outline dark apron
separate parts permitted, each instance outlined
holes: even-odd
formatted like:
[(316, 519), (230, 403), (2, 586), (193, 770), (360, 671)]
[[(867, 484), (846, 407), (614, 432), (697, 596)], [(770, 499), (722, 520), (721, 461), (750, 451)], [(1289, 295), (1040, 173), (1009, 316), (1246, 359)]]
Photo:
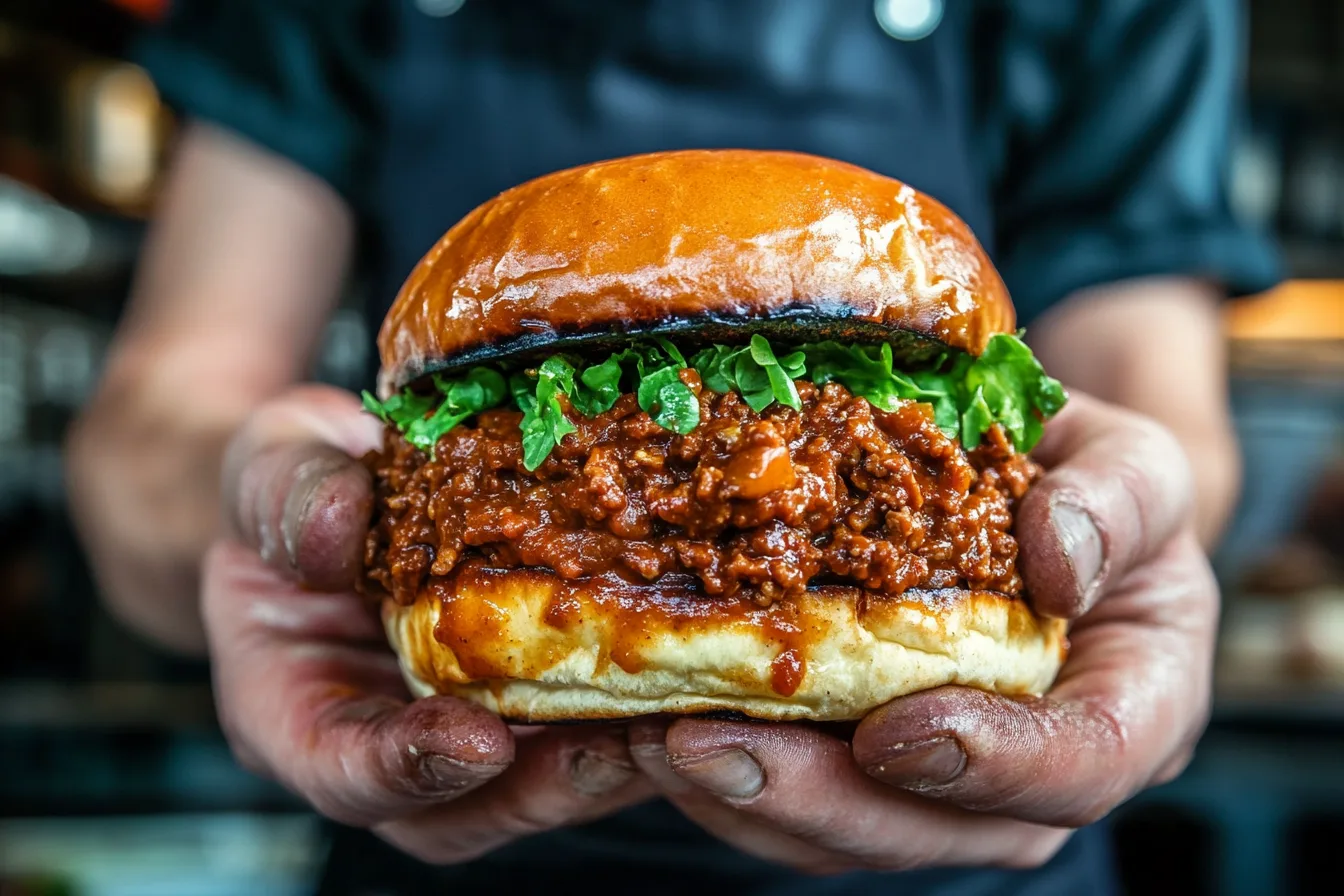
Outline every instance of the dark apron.
[[(896, 176), (945, 202), (967, 222), (992, 252), (990, 186), (975, 154), (968, 4), (952, 2), (937, 30), (922, 40), (898, 42), (877, 26), (872, 0), (561, 0), (528, 2), (469, 0), (457, 14), (435, 20), (406, 2), (398, 4), (398, 42), (386, 89), (383, 163), (374, 175), (372, 213), (384, 271), (369, 318), (379, 323), (405, 275), (449, 226), (479, 203), (522, 181), (551, 171), (604, 158), (663, 149), (727, 147), (792, 149), (833, 157)], [(619, 892), (694, 894), (732, 893), (1103, 894), (1113, 891), (1106, 834), (1096, 828), (1079, 833), (1050, 865), (1036, 872), (945, 871), (814, 879), (750, 859), (704, 834), (661, 801), (585, 826), (530, 838), (463, 867), (426, 869), (358, 831), (338, 832), (323, 892), (379, 894), (458, 892), (547, 893), (588, 892), (605, 881)]]

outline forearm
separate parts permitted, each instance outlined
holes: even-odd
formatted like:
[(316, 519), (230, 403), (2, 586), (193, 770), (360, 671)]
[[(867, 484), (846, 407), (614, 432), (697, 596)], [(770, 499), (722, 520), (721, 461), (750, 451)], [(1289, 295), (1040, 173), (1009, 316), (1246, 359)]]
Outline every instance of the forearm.
[[(138, 370), (111, 370), (101, 389), (70, 430), (66, 459), (72, 517), (87, 550), (95, 578), (109, 610), (129, 627), (170, 648), (185, 652), (199, 652), (205, 645), (198, 609), (198, 568), (207, 546), (219, 531), (219, 465), (226, 442), (252, 407), (277, 388), (206, 386), (207, 374), (177, 371), (170, 352), (165, 352), (164, 363)], [(210, 401), (191, 401), (192, 395), (210, 395)]]
[(227, 441), (254, 407), (303, 376), (338, 290), (354, 231), (350, 210), (330, 188), (288, 162), (212, 128), (195, 125), (185, 131), (141, 263), (128, 311), (117, 330), (99, 391), (73, 429), (66, 458), (72, 511), (108, 607), (130, 626), (170, 647), (193, 651), (205, 647), (197, 607), (198, 569), (207, 547), (220, 530), (219, 503), (222, 452)]
[(1166, 425), (1182, 444), (1191, 464), (1195, 489), (1195, 525), (1203, 546), (1211, 549), (1222, 534), (1237, 499), (1240, 480), (1240, 459), (1226, 393), (1226, 356), (1218, 298), (1213, 287), (1193, 280), (1171, 279), (1116, 284), (1078, 294), (1048, 313), (1027, 334), (1047, 369), (1073, 388), (1137, 411)]

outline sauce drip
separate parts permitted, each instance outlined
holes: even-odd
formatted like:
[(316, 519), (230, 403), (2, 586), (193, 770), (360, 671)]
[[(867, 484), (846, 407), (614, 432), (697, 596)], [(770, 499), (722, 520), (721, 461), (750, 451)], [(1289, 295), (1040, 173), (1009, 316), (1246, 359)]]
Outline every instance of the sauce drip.
[(771, 685), (776, 694), (785, 697), (791, 697), (797, 690), (806, 672), (805, 660), (796, 648), (788, 648), (779, 654), (771, 665)]

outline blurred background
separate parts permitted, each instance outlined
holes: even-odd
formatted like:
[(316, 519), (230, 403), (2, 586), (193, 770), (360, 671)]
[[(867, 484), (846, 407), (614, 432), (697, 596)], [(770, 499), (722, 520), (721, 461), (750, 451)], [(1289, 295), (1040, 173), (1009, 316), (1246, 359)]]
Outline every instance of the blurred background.
[[(162, 13), (163, 0), (2, 0), (0, 21), (0, 894), (303, 893), (324, 846), (310, 817), (283, 793), (236, 768), (214, 724), (206, 667), (158, 654), (107, 617), (99, 605), (63, 509), (60, 454), (63, 430), (97, 379), (106, 342), (120, 309), (175, 125), (145, 73), (122, 59), (136, 27)], [(1344, 834), (1344, 1), (1253, 0), (1249, 76), (1251, 126), (1237, 148), (1235, 198), (1240, 213), (1279, 234), (1292, 279), (1273, 293), (1230, 304), (1226, 317), (1234, 348), (1229, 372), (1248, 476), (1239, 514), (1216, 560), (1226, 595), (1213, 724), (1188, 774), (1128, 805), (1118, 816), (1116, 834), (1128, 887), (1135, 893), (1303, 893), (1334, 889), (1337, 846)], [(313, 376), (336, 385), (359, 386), (372, 345), (353, 296), (331, 323)]]

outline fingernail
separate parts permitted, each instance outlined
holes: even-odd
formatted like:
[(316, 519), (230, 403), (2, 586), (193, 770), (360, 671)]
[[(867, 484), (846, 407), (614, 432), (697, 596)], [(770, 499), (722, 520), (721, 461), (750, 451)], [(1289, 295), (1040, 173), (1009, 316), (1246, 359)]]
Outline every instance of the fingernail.
[(1102, 567), (1104, 548), (1100, 534), (1090, 514), (1078, 507), (1067, 503), (1054, 503), (1051, 508), (1051, 517), (1061, 549), (1069, 564), (1076, 580), (1084, 608), (1090, 603), (1091, 592)]
[(950, 737), (936, 737), (928, 740), (897, 745), (886, 752), (878, 763), (869, 765), (866, 770), (869, 775), (888, 784), (906, 789), (917, 790), (947, 784), (956, 779), (966, 767), (966, 756), (957, 741)]
[(631, 743), (630, 751), (639, 763), (640, 767), (655, 786), (667, 793), (682, 794), (693, 792), (694, 787), (674, 771), (669, 764), (665, 743), (657, 742)]
[(472, 788), (493, 777), (504, 769), (500, 766), (483, 763), (469, 763), (439, 754), (420, 754), (418, 764), (426, 790), (438, 796), (450, 798)]
[(748, 799), (760, 793), (765, 783), (764, 771), (758, 763), (743, 750), (734, 748), (688, 758), (670, 758), (670, 765), (678, 774), (703, 788), (721, 796), (736, 799)]
[(575, 755), (570, 769), (571, 783), (576, 791), (586, 796), (597, 797), (611, 792), (627, 783), (634, 776), (634, 769), (632, 765), (619, 759), (589, 750), (582, 750)]
[(304, 522), (321, 483), (331, 475), (341, 469), (341, 465), (328, 456), (318, 456), (305, 461), (295, 471), (293, 481), (286, 495), (280, 518), (279, 533), (285, 556), (291, 568), (298, 569), (299, 540)]

